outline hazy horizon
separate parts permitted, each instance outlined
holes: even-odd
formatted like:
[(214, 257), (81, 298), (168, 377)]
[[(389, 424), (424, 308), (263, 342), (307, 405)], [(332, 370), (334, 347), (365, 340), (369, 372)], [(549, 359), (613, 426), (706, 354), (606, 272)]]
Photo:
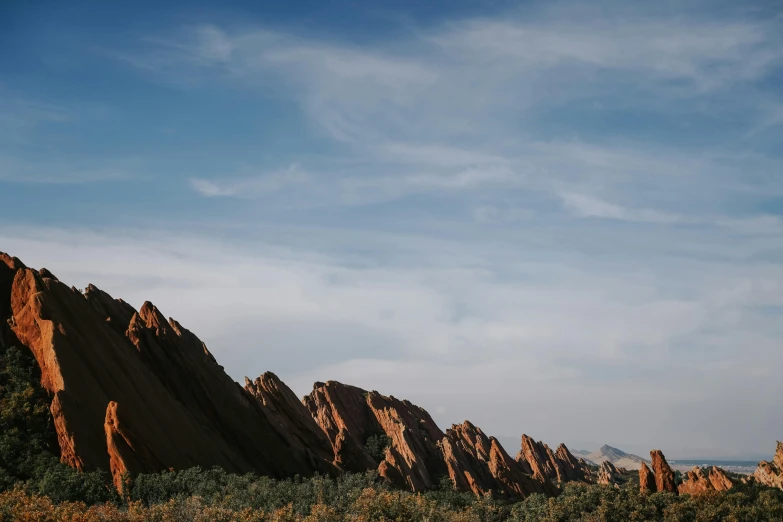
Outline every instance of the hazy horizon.
[(467, 419), (504, 442), (526, 433), (540, 441), (593, 451), (605, 443), (644, 457), (655, 447), (671, 458), (771, 458), (783, 432), (783, 349), (783, 16), (773, 2), (666, 2), (648, 6), (633, 2), (438, 2), (398, 4), (231, 2), (220, 8), (201, 2), (137, 2), (10, 2), (0, 6), (0, 248), (80, 289), (91, 283), (138, 308), (147, 299), (198, 335), (236, 381), (273, 370), (301, 397), (315, 382), (333, 379), (409, 400), (427, 409), (442, 429)]

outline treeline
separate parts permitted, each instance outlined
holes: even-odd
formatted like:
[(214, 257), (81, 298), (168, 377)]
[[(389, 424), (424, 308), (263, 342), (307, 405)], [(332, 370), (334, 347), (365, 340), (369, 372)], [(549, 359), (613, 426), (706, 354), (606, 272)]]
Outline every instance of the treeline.
[(664, 521), (680, 522), (745, 521), (783, 521), (783, 491), (746, 486), (738, 491), (677, 496), (669, 493), (644, 494), (631, 486), (620, 488), (572, 483), (566, 485), (556, 499), (537, 494), (517, 503), (508, 503), (447, 491), (413, 494), (391, 489), (376, 481), (373, 475), (349, 475), (337, 480), (320, 477), (304, 480), (277, 481), (251, 476), (235, 476), (218, 471), (188, 470), (144, 476), (134, 482), (128, 498), (94, 505), (69, 501), (57, 503), (47, 496), (30, 495), (19, 489), (0, 493), (0, 520), (105, 522), (136, 521), (184, 522), (189, 521), (330, 522), (557, 522), (576, 521), (591, 522)]

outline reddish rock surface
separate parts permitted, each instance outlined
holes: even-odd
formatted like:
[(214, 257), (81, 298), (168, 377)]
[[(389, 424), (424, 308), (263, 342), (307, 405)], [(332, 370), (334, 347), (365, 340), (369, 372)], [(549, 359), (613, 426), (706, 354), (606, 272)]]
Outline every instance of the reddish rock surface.
[(640, 491), (661, 492), (670, 492), (677, 493), (677, 488), (675, 484), (675, 476), (674, 472), (666, 460), (663, 454), (659, 449), (650, 451), (652, 471), (644, 462), (639, 470), (640, 486)]
[[(441, 452), (437, 445), (444, 435), (425, 410), (406, 401), (384, 396), (374, 391), (370, 392), (334, 381), (316, 383), (311, 394), (304, 398), (304, 402), (313, 418), (331, 441), (335, 456), (335, 463), (350, 471), (363, 471), (377, 468), (381, 475), (396, 483), (403, 481), (405, 487), (415, 492), (433, 488), (438, 484), (434, 477), (445, 474), (446, 470)], [(370, 436), (386, 436), (391, 442), (384, 458), (376, 459), (365, 447)]]
[(247, 377), (244, 388), (228, 376), (200, 339), (173, 319), (168, 319), (149, 301), (138, 310), (90, 284), (84, 292), (65, 286), (49, 269), (32, 270), (17, 259), (0, 252), (0, 343), (4, 346), (19, 345), (29, 348), (40, 366), (42, 386), (52, 395), (51, 411), (63, 462), (79, 469), (109, 469), (119, 489), (126, 474), (202, 466), (219, 466), (230, 472), (255, 472), (274, 477), (375, 469), (394, 484), (418, 492), (436, 487), (448, 476), (458, 490), (503, 497), (524, 497), (534, 492), (556, 494), (552, 481), (587, 480), (589, 471), (583, 460), (577, 460), (563, 444), (555, 452), (524, 435), (520, 456), (514, 461), (498, 442), (467, 421), (443, 433), (425, 410), (407, 401), (335, 382), (316, 383), (312, 392), (301, 402), (277, 376), (268, 372), (251, 382)]
[(620, 473), (616, 467), (609, 461), (604, 461), (601, 465), (598, 472), (597, 479), (596, 483), (603, 485), (616, 485)]
[[(441, 478), (449, 477), (456, 490), (483, 495), (488, 494), (498, 497), (525, 497), (534, 492), (554, 494), (556, 489), (547, 481), (534, 479), (519, 462), (512, 459), (495, 438), (486, 436), (480, 429), (469, 422), (452, 426), (444, 435), (424, 409), (410, 403), (336, 382), (316, 383), (312, 393), (303, 399), (312, 416), (330, 439), (335, 453), (335, 463), (353, 471), (362, 471), (377, 467), (380, 474), (395, 483), (413, 491), (419, 491), (438, 486)], [(370, 436), (387, 436), (391, 443), (380, 462), (370, 455), (365, 446)]]
[(3, 343), (18, 343), (31, 349), (41, 370), (41, 383), (52, 396), (51, 410), (63, 461), (77, 468), (135, 472), (196, 466), (220, 466), (232, 472), (254, 471), (278, 477), (332, 470), (331, 464), (316, 455), (278, 427), (286, 423), (274, 421), (276, 414), (227, 376), (199, 339), (172, 319), (167, 321), (155, 307), (147, 302), (139, 312), (92, 286), (84, 294), (63, 284), (47, 270), (30, 270), (16, 259), (3, 255), (0, 259), (0, 310)]
[(706, 476), (703, 470), (697, 466), (687, 473), (685, 479), (678, 487), (679, 494), (691, 494), (691, 495), (703, 493), (709, 491), (727, 491), (733, 487), (733, 482), (721, 468), (713, 466), (709, 468), (709, 472)]
[(753, 475), (754, 479), (761, 484), (771, 487), (783, 489), (783, 442), (778, 441), (775, 454), (772, 462), (764, 461), (759, 462), (758, 466)]
[[(525, 497), (533, 493), (554, 493), (555, 489), (549, 482), (534, 479), (526, 473), (518, 462), (511, 458), (495, 437), (487, 437), (482, 430), (466, 420), (462, 425), (454, 425), (446, 433), (444, 444), (444, 454), (449, 470), (449, 475), (454, 483), (462, 482), (458, 489), (474, 492), (478, 495), (490, 494), (501, 497)], [(457, 454), (464, 457), (458, 459)]]
[(655, 476), (652, 471), (645, 462), (642, 462), (639, 470), (639, 474), (640, 492), (657, 492), (657, 486), (655, 480)]
[(522, 434), (521, 448), (516, 458), (524, 470), (542, 482), (548, 480), (557, 482), (576, 481), (587, 481), (590, 474), (589, 468), (583, 460), (575, 458), (563, 443), (554, 453), (544, 442), (537, 442), (527, 435)]
[(654, 450), (650, 451), (653, 472), (655, 476), (656, 490), (660, 492), (672, 492), (676, 493), (677, 489), (675, 483), (675, 476), (674, 472), (666, 460), (663, 454), (660, 450)]

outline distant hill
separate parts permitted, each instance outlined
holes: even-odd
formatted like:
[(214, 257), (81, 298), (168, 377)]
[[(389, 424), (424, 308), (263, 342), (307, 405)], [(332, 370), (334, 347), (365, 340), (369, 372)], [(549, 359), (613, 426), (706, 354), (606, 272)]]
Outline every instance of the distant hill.
[(621, 450), (608, 445), (604, 445), (598, 450), (591, 453), (585, 454), (580, 451), (573, 452), (578, 454), (588, 461), (596, 465), (601, 465), (601, 462), (608, 461), (617, 467), (622, 467), (635, 470), (640, 468), (642, 462), (649, 462), (649, 460), (644, 459), (636, 455), (626, 453)]

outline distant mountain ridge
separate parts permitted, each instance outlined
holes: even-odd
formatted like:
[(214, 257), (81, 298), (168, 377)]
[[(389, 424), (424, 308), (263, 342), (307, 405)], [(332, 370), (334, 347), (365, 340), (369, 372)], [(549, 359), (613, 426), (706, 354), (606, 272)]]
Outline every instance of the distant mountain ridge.
[(627, 453), (619, 449), (608, 445), (604, 445), (598, 450), (590, 453), (584, 454), (584, 450), (573, 452), (580, 455), (587, 461), (599, 466), (605, 461), (610, 461), (614, 466), (629, 469), (638, 470), (643, 462), (648, 462), (650, 461), (636, 455)]

